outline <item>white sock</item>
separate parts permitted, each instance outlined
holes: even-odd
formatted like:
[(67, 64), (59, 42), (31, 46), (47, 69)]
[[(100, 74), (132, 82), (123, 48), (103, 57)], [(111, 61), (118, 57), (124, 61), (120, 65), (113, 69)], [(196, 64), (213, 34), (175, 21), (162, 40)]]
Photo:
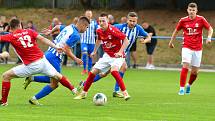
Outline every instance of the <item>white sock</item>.
[(180, 90), (184, 90), (184, 87), (180, 87)]

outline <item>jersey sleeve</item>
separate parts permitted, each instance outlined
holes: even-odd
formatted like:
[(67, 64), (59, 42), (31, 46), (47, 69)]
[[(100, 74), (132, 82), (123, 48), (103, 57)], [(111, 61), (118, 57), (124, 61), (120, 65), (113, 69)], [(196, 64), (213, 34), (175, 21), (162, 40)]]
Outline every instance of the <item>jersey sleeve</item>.
[(203, 24), (206, 29), (209, 29), (210, 27), (210, 25), (207, 20), (203, 17), (202, 18)]
[(112, 31), (111, 29), (112, 35), (121, 40), (124, 40), (126, 36), (125, 34), (121, 32), (118, 28), (115, 27), (115, 29), (114, 27)]
[(60, 25), (60, 31), (62, 31), (66, 26), (67, 25)]
[(137, 25), (137, 27), (139, 31), (139, 35), (137, 36), (144, 36), (144, 37), (148, 36), (148, 33), (139, 25)]
[(177, 31), (181, 29), (182, 27), (182, 20), (181, 18), (176, 26), (176, 29)]
[(114, 24), (114, 26), (120, 30), (122, 29), (122, 24)]
[(35, 31), (31, 29), (28, 29), (28, 32), (31, 34), (32, 38), (36, 39), (39, 34)]
[(67, 45), (71, 47), (73, 47), (79, 40), (80, 42), (80, 36), (76, 35), (71, 35), (67, 41), (66, 42)]
[(5, 35), (0, 35), (0, 41), (9, 42), (10, 42), (12, 38), (11, 34), (7, 34)]

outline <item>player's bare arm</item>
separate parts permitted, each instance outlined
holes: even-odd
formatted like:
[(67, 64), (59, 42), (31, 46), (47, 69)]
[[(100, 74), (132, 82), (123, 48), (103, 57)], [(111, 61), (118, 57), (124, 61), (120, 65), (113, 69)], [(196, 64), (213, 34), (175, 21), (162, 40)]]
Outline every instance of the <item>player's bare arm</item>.
[(67, 56), (69, 56), (69, 57), (80, 65), (83, 64), (83, 61), (75, 56), (72, 52), (70, 48), (70, 45), (69, 47), (66, 43), (64, 46), (64, 51)]
[(150, 32), (147, 37), (145, 39), (143, 38), (140, 39), (140, 42), (143, 44), (152, 42), (151, 41), (151, 37), (153, 33), (150, 34)]
[(46, 35), (50, 35), (54, 33), (55, 33), (55, 32), (60, 30), (60, 26), (62, 25), (56, 25), (52, 30), (46, 29), (46, 28), (42, 30), (42, 33)]
[(179, 32), (175, 29), (172, 35), (171, 39), (169, 43), (169, 47), (171, 48), (175, 48), (174, 47), (173, 41), (175, 40), (178, 33)]
[(54, 44), (53, 42), (46, 38), (40, 35), (39, 34), (36, 38), (38, 39), (43, 43), (58, 50), (61, 51), (59, 50), (63, 50), (61, 49)]
[(207, 41), (206, 39), (206, 44), (210, 44), (211, 43), (211, 39), (213, 34), (213, 28), (211, 27), (209, 27)]
[(117, 57), (122, 57), (124, 51), (127, 47), (129, 45), (129, 41), (126, 36), (123, 42), (123, 44), (119, 51), (120, 52), (118, 52), (114, 55)]
[(101, 41), (102, 40), (97, 39), (95, 44), (94, 51), (92, 52), (90, 56), (92, 57), (95, 56), (100, 45)]

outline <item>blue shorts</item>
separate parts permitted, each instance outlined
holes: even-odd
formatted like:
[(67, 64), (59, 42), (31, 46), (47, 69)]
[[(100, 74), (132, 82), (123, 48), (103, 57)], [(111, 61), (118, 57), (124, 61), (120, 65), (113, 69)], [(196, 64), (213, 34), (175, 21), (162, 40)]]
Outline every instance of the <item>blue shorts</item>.
[(95, 44), (91, 44), (81, 43), (81, 52), (83, 53), (84, 52), (88, 52), (86, 53), (91, 54), (93, 52)]
[(60, 58), (59, 58), (52, 53), (53, 52), (46, 51), (45, 54), (46, 59), (47, 59), (52, 66), (60, 73), (61, 73), (61, 62)]

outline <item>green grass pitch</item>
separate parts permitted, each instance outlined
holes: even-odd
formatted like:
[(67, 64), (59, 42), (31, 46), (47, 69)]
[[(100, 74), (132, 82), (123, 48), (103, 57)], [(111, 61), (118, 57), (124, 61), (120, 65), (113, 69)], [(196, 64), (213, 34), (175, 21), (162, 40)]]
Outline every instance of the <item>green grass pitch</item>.
[[(40, 101), (44, 106), (35, 106), (28, 104), (28, 99), (42, 89), (45, 84), (37, 83), (33, 83), (28, 87), (26, 91), (22, 88), (23, 80), (25, 79), (13, 79), (12, 82), (11, 91), (9, 97), (9, 105), (6, 107), (0, 107), (0, 121), (215, 121), (215, 88), (214, 73), (200, 72), (198, 79), (191, 89), (191, 95), (187, 95), (181, 96), (177, 95), (179, 87), (179, 71), (167, 71), (133, 70), (131, 69), (126, 72), (124, 80), (126, 84), (128, 92), (129, 92), (132, 98), (127, 102), (122, 99), (112, 98), (112, 92), (114, 84), (114, 80), (110, 75), (91, 86), (87, 99), (83, 100), (73, 100), (73, 96), (69, 90), (60, 85), (55, 91)], [(80, 80), (86, 79), (86, 76), (80, 76), (81, 68), (67, 67), (63, 67), (63, 74), (69, 78), (73, 84), (77, 86)], [(108, 100), (105, 106), (94, 106), (92, 100), (93, 95), (98, 92), (101, 92), (105, 94)], [(14, 65), (0, 65), (0, 76), (5, 71)]]

